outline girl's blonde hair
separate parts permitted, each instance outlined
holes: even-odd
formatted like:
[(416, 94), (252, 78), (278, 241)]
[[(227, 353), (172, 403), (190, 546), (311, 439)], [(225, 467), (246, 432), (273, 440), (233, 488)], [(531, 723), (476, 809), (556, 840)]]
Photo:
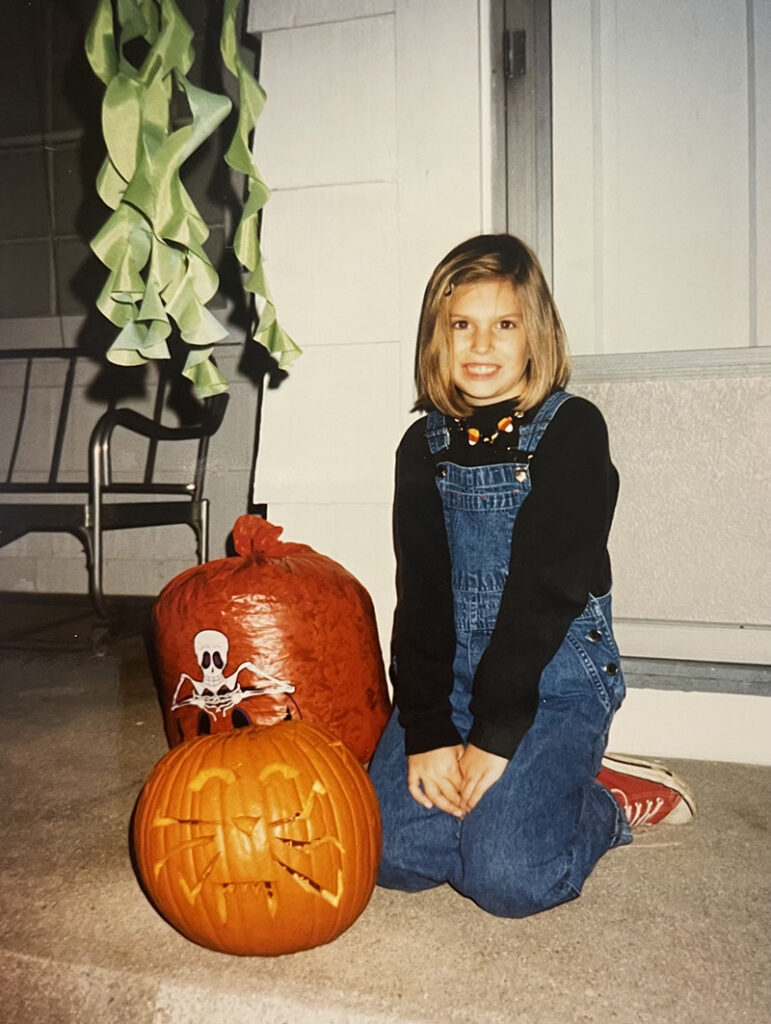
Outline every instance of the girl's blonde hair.
[(458, 286), (488, 279), (505, 279), (512, 283), (521, 305), (528, 350), (525, 387), (516, 401), (518, 410), (524, 411), (536, 405), (555, 389), (567, 385), (570, 375), (570, 360), (567, 352), (564, 329), (542, 270), (535, 254), (518, 238), (505, 234), (476, 236), (458, 245), (441, 260), (431, 276), (424, 294), (419, 324), (415, 364), (416, 410), (438, 409), (442, 413), (462, 418), (467, 417), (472, 410), (453, 383), (451, 376), (452, 343), (449, 311), (452, 292)]

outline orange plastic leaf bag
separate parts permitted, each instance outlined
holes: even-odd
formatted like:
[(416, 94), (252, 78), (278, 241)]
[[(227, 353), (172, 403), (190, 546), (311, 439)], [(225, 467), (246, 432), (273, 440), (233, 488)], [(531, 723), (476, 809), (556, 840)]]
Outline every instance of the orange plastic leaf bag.
[(372, 602), (365, 588), (341, 565), (304, 544), (281, 542), (282, 529), (257, 516), (243, 515), (236, 522), (232, 533), (238, 556), (216, 560), (187, 570), (166, 584), (154, 607), (156, 654), (166, 734), (171, 746), (194, 736), (225, 731), (250, 724), (270, 725), (281, 721), (303, 719), (326, 728), (347, 745), (362, 763), (370, 758), (389, 716), (389, 700)]

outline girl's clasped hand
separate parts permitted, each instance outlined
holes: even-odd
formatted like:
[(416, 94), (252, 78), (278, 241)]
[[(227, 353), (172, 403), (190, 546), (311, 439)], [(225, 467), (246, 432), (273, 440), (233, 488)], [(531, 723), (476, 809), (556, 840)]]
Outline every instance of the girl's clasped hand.
[(462, 819), (474, 808), (485, 793), (502, 775), (508, 763), (507, 759), (469, 744), (465, 747), (458, 745), (431, 750), (424, 753), (410, 755), (408, 759), (408, 789), (413, 798), (426, 809), (434, 807)]

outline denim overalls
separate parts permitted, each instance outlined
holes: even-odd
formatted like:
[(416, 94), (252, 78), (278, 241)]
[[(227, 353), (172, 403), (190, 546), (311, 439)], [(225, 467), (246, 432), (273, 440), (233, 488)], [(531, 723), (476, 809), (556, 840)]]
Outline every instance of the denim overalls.
[[(373, 757), (369, 771), (380, 801), (383, 824), (383, 853), (378, 881), (386, 887), (415, 891), (447, 882), (491, 913), (520, 918), (574, 898), (597, 861), (609, 848), (631, 842), (631, 832), (622, 810), (610, 792), (596, 781), (612, 717), (625, 695), (612, 628), (610, 596), (590, 597), (586, 609), (573, 621), (559, 649), (541, 674), (537, 715), (503, 774), (463, 821), (436, 808), (424, 809), (408, 794), (403, 732), (395, 711)], [(427, 424), (427, 440), (437, 463), (437, 484), (441, 495), (451, 556), (456, 644), (452, 718), (465, 743), (473, 719), (468, 710), (476, 668), (492, 634), (508, 572), (512, 532), (517, 513), (530, 490), (529, 463), (551, 419), (570, 394), (560, 391), (546, 399), (531, 422), (520, 429), (519, 450), (523, 461), (467, 468), (438, 459), (450, 441), (443, 415), (431, 412)]]

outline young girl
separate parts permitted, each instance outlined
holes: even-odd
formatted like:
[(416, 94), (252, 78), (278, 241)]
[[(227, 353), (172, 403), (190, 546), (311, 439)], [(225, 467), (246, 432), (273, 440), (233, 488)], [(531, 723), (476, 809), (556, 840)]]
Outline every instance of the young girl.
[(429, 413), (409, 427), (398, 449), (394, 519), (398, 590), (391, 669), (396, 708), (369, 767), (382, 810), (384, 842), (379, 884), (416, 891), (446, 882), (494, 914), (519, 918), (578, 896), (587, 875), (607, 849), (631, 842), (630, 824), (686, 821), (692, 817), (693, 801), (680, 781), (657, 765), (603, 759), (611, 720), (625, 693), (611, 626), (610, 565), (606, 545), (618, 489), (618, 475), (610, 460), (605, 422), (594, 405), (564, 391), (570, 372), (562, 325), (537, 259), (521, 241), (509, 235), (482, 235), (458, 245), (438, 264), (425, 291), (419, 327), (416, 364), (417, 407)]

